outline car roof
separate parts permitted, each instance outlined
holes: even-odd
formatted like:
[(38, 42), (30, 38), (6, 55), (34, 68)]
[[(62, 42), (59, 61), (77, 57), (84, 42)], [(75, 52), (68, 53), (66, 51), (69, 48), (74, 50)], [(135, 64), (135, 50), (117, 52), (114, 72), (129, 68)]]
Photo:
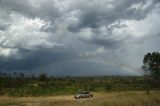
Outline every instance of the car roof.
[(91, 93), (88, 91), (81, 91), (78, 93)]

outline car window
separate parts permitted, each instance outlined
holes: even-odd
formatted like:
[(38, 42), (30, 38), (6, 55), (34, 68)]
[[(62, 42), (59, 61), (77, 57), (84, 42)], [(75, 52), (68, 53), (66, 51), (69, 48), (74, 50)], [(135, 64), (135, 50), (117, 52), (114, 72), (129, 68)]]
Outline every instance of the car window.
[(89, 94), (89, 92), (85, 92), (85, 94)]
[(90, 92), (82, 91), (82, 92), (77, 93), (79, 94), (90, 94)]

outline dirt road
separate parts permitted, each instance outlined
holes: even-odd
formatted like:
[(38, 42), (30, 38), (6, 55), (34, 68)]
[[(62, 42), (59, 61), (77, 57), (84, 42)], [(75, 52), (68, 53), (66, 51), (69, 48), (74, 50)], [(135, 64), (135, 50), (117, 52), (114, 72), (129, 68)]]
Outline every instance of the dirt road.
[(131, 91), (127, 92), (127, 91), (125, 92), (119, 92), (101, 93), (94, 93), (94, 97), (93, 98), (75, 99), (74, 100), (74, 95), (65, 95), (57, 96), (39, 97), (19, 97), (13, 98), (15, 97), (9, 97), (1, 96), (0, 99), (0, 106), (160, 106), (160, 92), (158, 91), (150, 92), (150, 94), (145, 93), (147, 92), (141, 91)]

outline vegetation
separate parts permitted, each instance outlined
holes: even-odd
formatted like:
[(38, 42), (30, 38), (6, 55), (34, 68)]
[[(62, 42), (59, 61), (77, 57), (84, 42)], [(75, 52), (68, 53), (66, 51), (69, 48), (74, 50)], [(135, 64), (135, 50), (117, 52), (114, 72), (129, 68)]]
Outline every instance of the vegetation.
[(146, 88), (153, 89), (158, 89), (151, 86), (148, 86), (145, 80), (146, 80), (145, 77), (125, 76), (113, 76), (93, 77), (68, 77), (70, 76), (64, 77), (58, 77), (48, 76), (45, 74), (44, 73), (37, 76), (34, 75), (28, 76), (23, 73), (5, 73), (1, 72), (0, 77), (0, 95), (17, 96), (43, 96), (67, 94), (73, 94), (81, 90), (89, 90), (95, 92), (103, 92), (108, 91), (106, 92), (114, 91), (141, 90), (145, 90)]
[(146, 80), (153, 86), (156, 87), (160, 87), (160, 53), (156, 52), (152, 52), (154, 53), (147, 53), (144, 57), (143, 61), (144, 65), (143, 64), (142, 68), (148, 77), (150, 77), (150, 80)]

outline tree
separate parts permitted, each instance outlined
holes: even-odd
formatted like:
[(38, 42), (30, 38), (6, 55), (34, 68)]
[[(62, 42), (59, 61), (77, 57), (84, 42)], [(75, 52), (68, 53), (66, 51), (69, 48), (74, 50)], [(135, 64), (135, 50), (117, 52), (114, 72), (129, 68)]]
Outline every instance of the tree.
[(155, 85), (156, 86), (160, 86), (160, 53), (156, 52), (152, 52), (154, 53), (148, 53), (144, 56), (142, 70), (145, 70), (143, 71), (147, 74), (145, 75), (151, 76), (152, 79)]

